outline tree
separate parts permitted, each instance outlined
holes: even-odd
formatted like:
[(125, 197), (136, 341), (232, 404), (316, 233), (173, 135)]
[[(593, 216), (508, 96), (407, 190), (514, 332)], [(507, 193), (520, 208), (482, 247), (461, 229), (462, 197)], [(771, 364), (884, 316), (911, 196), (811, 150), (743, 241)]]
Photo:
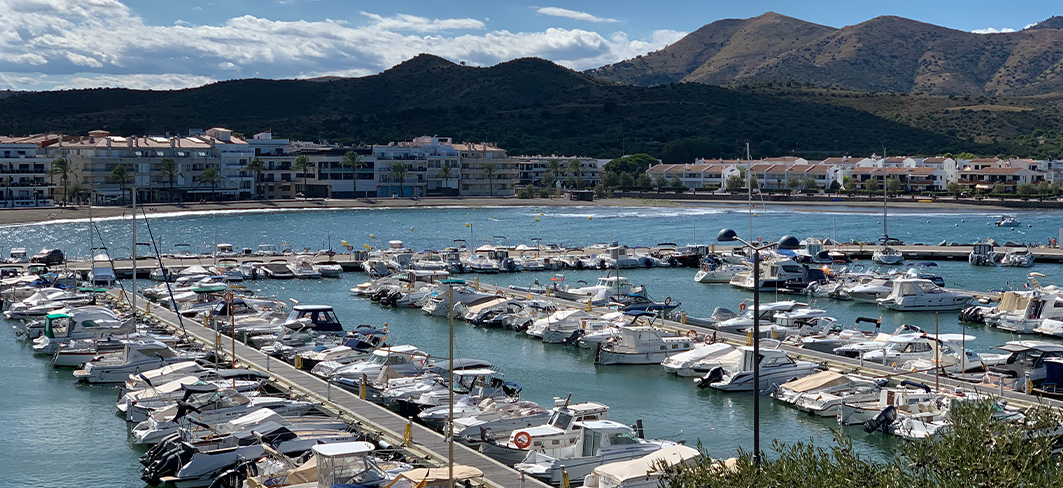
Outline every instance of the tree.
[(305, 198), (308, 193), (308, 185), (307, 183), (308, 173), (316, 167), (314, 163), (310, 161), (306, 155), (299, 155), (295, 160), (292, 169), (298, 172), (301, 172), (303, 176), (303, 193)]
[(959, 197), (962, 191), (961, 186), (956, 182), (949, 182), (946, 186), (947, 193), (955, 197)]
[(198, 179), (200, 183), (210, 184), (211, 188), (211, 199), (216, 200), (215, 190), (217, 185), (225, 179), (221, 174), (217, 167), (212, 165), (203, 170)]
[[(547, 162), (546, 170), (552, 173), (555, 178), (559, 178), (563, 173), (561, 162), (557, 159), (552, 159)], [(555, 184), (551, 181), (551, 185)]]
[(1003, 194), (1007, 192), (1006, 186), (1000, 183), (998, 183), (993, 186), (992, 191), (994, 193), (999, 194)]
[(802, 186), (805, 191), (811, 191), (819, 189), (819, 183), (814, 177), (810, 176), (805, 176), (801, 181)]
[(900, 193), (902, 185), (899, 179), (894, 177), (890, 177), (885, 180), (885, 185), (887, 192), (892, 194), (896, 194)]
[(725, 187), (728, 192), (732, 194), (744, 188), (745, 184), (744, 180), (741, 176), (737, 175), (730, 175), (725, 181)]
[(668, 185), (668, 181), (666, 177), (662, 174), (657, 176), (654, 182), (654, 183), (657, 188), (664, 188)]
[(125, 196), (126, 185), (135, 179), (133, 173), (130, 173), (124, 165), (119, 164), (114, 167), (107, 179), (108, 182), (119, 183), (124, 200)]
[(58, 175), (63, 183), (63, 204), (64, 206), (68, 203), (67, 194), (68, 196), (67, 187), (68, 179), (72, 170), (69, 160), (65, 158), (58, 158), (52, 161), (51, 166), (47, 173), (49, 175)]
[(603, 168), (610, 172), (619, 174), (626, 173), (631, 174), (633, 178), (637, 178), (637, 175), (643, 173), (653, 165), (658, 163), (657, 159), (645, 153), (639, 153), (610, 160)]
[(395, 181), (399, 184), (399, 192), (402, 193), (404, 180), (408, 173), (408, 169), (402, 162), (395, 162), (390, 167), (389, 174), (389, 178)]
[(489, 163), (484, 165), (483, 170), (483, 174), (487, 177), (490, 195), (493, 197), (493, 179), (495, 172), (495, 165)]
[(440, 169), (436, 174), (436, 177), (444, 181), (444, 188), (449, 188), (449, 179), (453, 177), (449, 163), (440, 168)]
[(794, 190), (798, 189), (801, 185), (801, 180), (797, 179), (799, 178), (792, 177), (787, 180), (786, 184), (789, 189)]
[[(630, 188), (636, 185), (636, 179), (632, 177), (631, 173), (621, 173), (617, 179), (616, 185), (622, 188)], [(643, 174), (638, 177), (640, 178), (645, 177), (648, 181), (648, 175)]]
[(1035, 185), (1028, 183), (1025, 183), (1018, 185), (1017, 190), (1018, 194), (1023, 195), (1031, 195), (1037, 193), (1037, 188)]
[(859, 186), (859, 181), (854, 177), (847, 175), (845, 175), (842, 180), (842, 185), (844, 189), (851, 191), (856, 190)]
[(582, 162), (578, 159), (573, 159), (569, 161), (567, 166), (568, 172), (574, 176), (576, 183), (577, 188), (582, 186), (583, 167)]
[(865, 184), (867, 189), (871, 192), (876, 192), (879, 188), (879, 184), (876, 178), (871, 178), (867, 180)]
[(749, 184), (752, 189), (760, 189), (760, 187), (758, 179), (756, 175), (750, 175), (750, 179)]
[(548, 170), (543, 173), (542, 182), (545, 187), (553, 187), (557, 180), (557, 176), (552, 170)]
[(366, 164), (362, 162), (359, 154), (352, 150), (353, 151), (347, 151), (343, 157), (340, 163), (339, 163), (341, 167), (348, 167), (356, 170), (364, 166)]
[(648, 174), (643, 173), (635, 178), (635, 186), (641, 188), (647, 188), (651, 186), (651, 179)]
[(686, 185), (682, 182), (680, 178), (676, 177), (672, 177), (674, 178), (670, 181), (670, 187), (676, 189), (686, 188)]
[[(174, 194), (174, 183), (177, 176), (182, 176), (179, 165), (172, 158), (163, 158), (158, 165), (158, 171), (162, 176), (166, 177), (169, 185), (170, 199), (172, 202)], [(257, 160), (259, 164), (262, 164), (261, 160), (255, 158), (252, 162), (248, 164), (248, 167)]]
[(72, 196), (76, 205), (80, 203), (80, 195), (82, 191), (81, 185), (76, 181), (64, 190), (64, 202)]
[(608, 188), (614, 187), (618, 186), (619, 182), (619, 176), (615, 173), (611, 171), (603, 171), (601, 174), (601, 184)]

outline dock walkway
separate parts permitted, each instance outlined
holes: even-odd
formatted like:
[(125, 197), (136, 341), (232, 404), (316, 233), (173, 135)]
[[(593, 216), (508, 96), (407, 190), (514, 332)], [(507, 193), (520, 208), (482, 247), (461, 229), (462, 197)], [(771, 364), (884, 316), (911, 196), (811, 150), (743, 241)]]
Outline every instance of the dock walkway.
[[(236, 359), (245, 366), (270, 373), (273, 380), (299, 393), (307, 395), (330, 409), (352, 418), (366, 431), (380, 433), (385, 440), (395, 446), (400, 446), (430, 463), (442, 466), (446, 466), (448, 445), (442, 435), (417, 423), (410, 423), (406, 419), (383, 407), (362, 399), (357, 395), (342, 388), (332, 386), (326, 381), (305, 371), (300, 370), (281, 360), (271, 359), (267, 355), (237, 340), (236, 345)], [(459, 443), (454, 443), (454, 463), (479, 468), (491, 487), (513, 487), (546, 488), (550, 486), (532, 477), (522, 477), (517, 471)], [(215, 341), (215, 331), (193, 320), (183, 318), (184, 332), (202, 344), (213, 345)], [(149, 313), (177, 331), (181, 330), (176, 313), (162, 307), (151, 306)], [(227, 353), (231, 350), (232, 339), (223, 333), (219, 348)], [(404, 431), (409, 424), (413, 438), (410, 444), (402, 445)], [(145, 299), (138, 299), (138, 304), (149, 302)]]

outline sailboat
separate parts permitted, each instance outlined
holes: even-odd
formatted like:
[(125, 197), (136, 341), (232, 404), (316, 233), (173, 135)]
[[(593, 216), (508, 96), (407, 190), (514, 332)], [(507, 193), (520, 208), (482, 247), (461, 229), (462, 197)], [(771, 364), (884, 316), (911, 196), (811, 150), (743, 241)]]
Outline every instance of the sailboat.
[(882, 220), (883, 224), (883, 236), (880, 240), (882, 243), (882, 247), (874, 251), (871, 259), (876, 263), (884, 265), (897, 265), (903, 263), (903, 256), (901, 252), (889, 246), (889, 244), (899, 242), (895, 239), (891, 239), (888, 235), (887, 214), (887, 203), (888, 191), (884, 182), (883, 216)]

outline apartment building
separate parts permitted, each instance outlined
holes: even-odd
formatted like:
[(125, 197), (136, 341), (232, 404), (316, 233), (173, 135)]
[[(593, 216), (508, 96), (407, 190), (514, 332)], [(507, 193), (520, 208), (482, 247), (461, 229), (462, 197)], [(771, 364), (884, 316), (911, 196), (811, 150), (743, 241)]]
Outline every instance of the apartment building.
[(507, 152), (491, 143), (460, 143), (452, 146), (460, 154), (460, 194), (467, 196), (514, 196), (519, 180), (520, 164), (518, 159), (508, 157)]
[[(8, 137), (0, 137), (0, 207), (26, 207), (50, 205), (55, 201), (62, 201), (62, 186), (57, 177), (47, 175), (52, 160), (41, 152), (36, 138)], [(56, 136), (48, 140), (58, 140)]]

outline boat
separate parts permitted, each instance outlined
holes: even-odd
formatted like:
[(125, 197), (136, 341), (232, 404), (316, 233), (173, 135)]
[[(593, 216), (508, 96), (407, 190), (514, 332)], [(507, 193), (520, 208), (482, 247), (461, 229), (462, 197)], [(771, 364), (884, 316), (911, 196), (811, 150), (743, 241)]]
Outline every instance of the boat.
[[(764, 251), (760, 253), (760, 281), (759, 288), (763, 291), (772, 291), (784, 289), (791, 284), (797, 284), (804, 288), (808, 283), (808, 269), (802, 266), (786, 255), (779, 252)], [(754, 288), (754, 274), (752, 269), (735, 273), (731, 280), (729, 285), (750, 290)]]
[(975, 242), (968, 256), (969, 264), (979, 266), (995, 266), (1000, 258), (998, 252), (994, 250), (992, 244), (985, 242)]
[(311, 263), (310, 257), (301, 256), (296, 258), (287, 264), (287, 267), (295, 278), (304, 279), (320, 279), (322, 275)]
[(808, 376), (820, 370), (818, 364), (806, 361), (794, 361), (783, 351), (777, 348), (779, 341), (761, 340), (763, 342), (775, 343), (776, 348), (760, 347), (759, 385), (753, 385), (753, 368), (755, 360), (752, 346), (742, 346), (736, 349), (742, 353), (740, 360), (735, 362), (725, 362), (711, 369), (702, 377), (695, 380), (696, 387), (703, 389), (709, 387), (725, 391), (762, 391), (772, 386)]
[(295, 275), (288, 266), (287, 260), (283, 259), (272, 259), (262, 268), (266, 277), (274, 279), (291, 279), (295, 277)]
[(824, 242), (813, 237), (809, 237), (800, 241), (799, 248), (794, 251), (794, 260), (800, 264), (833, 264), (834, 259), (827, 250), (823, 249)]
[(135, 331), (135, 321), (132, 317), (120, 318), (110, 309), (102, 306), (92, 306), (90, 307), (63, 308), (45, 316), (44, 332), (42, 336), (34, 339), (33, 346), (34, 353), (51, 356), (57, 353), (61, 345), (77, 339), (104, 339), (110, 336), (129, 334)]
[(879, 264), (888, 265), (900, 265), (904, 260), (902, 252), (889, 246), (885, 241), (882, 246), (874, 251), (872, 257), (872, 261)]
[[(335, 382), (342, 383), (338, 380), (349, 380), (350, 386), (358, 386), (363, 379), (376, 380), (383, 370), (388, 369), (390, 374), (397, 376), (410, 376), (425, 371), (429, 365), (429, 355), (412, 345), (397, 345), (376, 349), (366, 360), (352, 362), (347, 365), (335, 369), (327, 376)], [(322, 376), (321, 368), (315, 367), (311, 371), (318, 376)]]
[(363, 271), (367, 273), (371, 277), (377, 278), (386, 276), (392, 273), (388, 267), (386, 261), (378, 257), (373, 257), (362, 262)]
[(947, 371), (963, 374), (968, 369), (981, 370), (985, 365), (997, 363), (1001, 358), (983, 358), (972, 351), (965, 351), (961, 344), (976, 340), (974, 336), (959, 334), (946, 334), (932, 335), (925, 333), (894, 334), (882, 349), (865, 352), (862, 356), (863, 361), (898, 367), (904, 370), (933, 370), (936, 366), (945, 367)]
[(566, 410), (578, 420), (599, 420), (607, 418), (609, 407), (601, 403), (591, 402), (569, 403), (569, 399), (554, 397), (554, 404), (550, 411), (538, 406), (530, 407), (521, 402), (517, 404), (502, 404), (473, 415), (454, 419), (454, 430), (459, 441), (468, 445), (475, 445), (481, 443), (492, 443), (495, 450), (494, 458), (510, 464), (521, 461), (525, 454), (521, 451), (506, 451), (511, 456), (504, 460), (498, 458), (505, 449), (499, 442), (509, 439), (514, 431), (531, 427), (545, 425), (552, 419), (558, 410)]
[(538, 337), (548, 343), (560, 343), (569, 338), (578, 330), (584, 330), (588, 327), (595, 331), (605, 325), (601, 317), (590, 312), (576, 309), (565, 309), (556, 311), (545, 317), (536, 320), (524, 330), (525, 334), (534, 337)]
[(76, 370), (73, 374), (79, 381), (91, 383), (120, 383), (126, 381), (130, 375), (158, 368), (168, 363), (185, 361), (189, 358), (180, 356), (177, 352), (162, 342), (151, 340), (142, 341), (128, 341), (124, 343), (122, 353), (113, 357), (105, 357), (85, 363), (82, 369)]
[(694, 277), (694, 281), (700, 283), (729, 283), (735, 274), (748, 271), (750, 267), (740, 264), (732, 264), (721, 262), (704, 262)]
[(238, 254), (235, 250), (232, 244), (225, 243), (221, 243), (216, 245), (214, 256), (216, 258), (229, 258), (238, 256)]
[(588, 488), (657, 488), (661, 483), (666, 469), (695, 463), (703, 456), (698, 449), (683, 445), (676, 445), (667, 447), (633, 460), (614, 462), (597, 467), (583, 479), (583, 487)]
[(551, 282), (550, 295), (563, 299), (583, 303), (589, 302), (596, 305), (604, 304), (624, 294), (631, 293), (634, 287), (625, 277), (611, 276), (599, 277), (595, 285), (580, 287), (568, 287), (557, 281)]
[(835, 417), (839, 414), (842, 401), (866, 401), (876, 399), (879, 391), (888, 380), (871, 378), (852, 374), (845, 374), (835, 371), (824, 371), (780, 385), (769, 394), (775, 399), (812, 415), (824, 417)]
[[(466, 307), (473, 306), (488, 300), (496, 299), (500, 296), (495, 293), (480, 292), (471, 286), (465, 285), (453, 286), (453, 300), (452, 302), (449, 287), (441, 287), (433, 289), (433, 296), (432, 294), (420, 309), (431, 316), (444, 317), (449, 315), (451, 302), (455, 307), (455, 316), (460, 316), (458, 309), (460, 304)], [(504, 293), (500, 291), (497, 293)]]
[(320, 262), (315, 260), (312, 264), (313, 269), (323, 277), (336, 278), (342, 276), (343, 268), (341, 264), (333, 260), (335, 253), (330, 251), (323, 254), (329, 259)]
[(1034, 262), (1034, 256), (1030, 249), (1026, 247), (1011, 248), (1001, 260), (1001, 266), (1008, 267), (1031, 267)]
[(461, 262), (466, 270), (475, 273), (497, 273), (501, 271), (499, 262), (486, 254), (481, 253), (479, 248), (476, 252), (471, 254)]
[[(779, 301), (773, 302), (761, 303), (759, 307), (760, 316), (757, 322), (761, 325), (768, 325), (774, 323), (776, 313), (788, 312), (807, 307), (807, 303), (792, 301)], [(744, 301), (739, 307), (743, 312), (741, 315), (716, 323), (714, 327), (721, 332), (725, 332), (736, 333), (740, 331), (754, 326), (754, 311), (752, 306), (747, 307)]]
[(842, 293), (852, 300), (857, 302), (877, 304), (878, 300), (882, 298), (886, 298), (892, 290), (892, 285), (893, 277), (886, 277), (874, 278), (869, 281), (862, 283), (857, 283), (842, 287)]
[(259, 244), (256, 254), (260, 256), (276, 256), (281, 254), (278, 251), (276, 246), (272, 244)]
[(921, 404), (928, 404), (934, 400), (935, 396), (929, 386), (904, 379), (898, 387), (882, 388), (878, 393), (877, 398), (868, 399), (862, 398), (855, 398), (841, 403), (838, 416), (839, 423), (843, 425), (867, 425), (871, 420), (876, 427), (890, 417), (886, 409)]
[(1033, 290), (1017, 292), (1006, 292), (1002, 295), (998, 310), (990, 313), (986, 322), (1002, 330), (1022, 334), (1035, 333), (1045, 320), (1063, 320), (1063, 298), (1054, 286), (1044, 288), (1037, 286)]
[(740, 360), (742, 354), (732, 346), (725, 343), (711, 343), (699, 345), (690, 350), (672, 355), (660, 362), (664, 371), (683, 377), (691, 377), (706, 373), (714, 367), (726, 362), (732, 362)]
[(88, 279), (90, 286), (96, 286), (109, 287), (113, 285), (117, 278), (111, 263), (111, 259), (106, 253), (106, 248), (98, 248), (102, 252), (92, 257), (92, 266), (89, 272)]
[(992, 348), (1007, 354), (1007, 358), (1000, 364), (988, 367), (981, 383), (995, 388), (1001, 387), (1024, 392), (1044, 382), (1047, 376), (1045, 363), (1048, 358), (1063, 358), (1063, 345), (1043, 341), (1029, 340), (1008, 341), (1003, 345)]
[(687, 335), (677, 336), (660, 328), (648, 325), (633, 325), (619, 328), (617, 336), (614, 340), (599, 343), (595, 353), (595, 364), (604, 365), (636, 365), (659, 364), (670, 356), (693, 349), (693, 337)]
[(1021, 225), (1021, 221), (1014, 216), (1006, 215), (1002, 215), (1000, 219), (996, 221), (995, 225), (999, 227), (1016, 227)]
[(938, 286), (929, 280), (914, 278), (898, 278), (893, 281), (893, 289), (888, 296), (877, 301), (879, 305), (890, 310), (903, 311), (950, 311), (963, 309), (974, 296), (966, 293), (947, 290)]

